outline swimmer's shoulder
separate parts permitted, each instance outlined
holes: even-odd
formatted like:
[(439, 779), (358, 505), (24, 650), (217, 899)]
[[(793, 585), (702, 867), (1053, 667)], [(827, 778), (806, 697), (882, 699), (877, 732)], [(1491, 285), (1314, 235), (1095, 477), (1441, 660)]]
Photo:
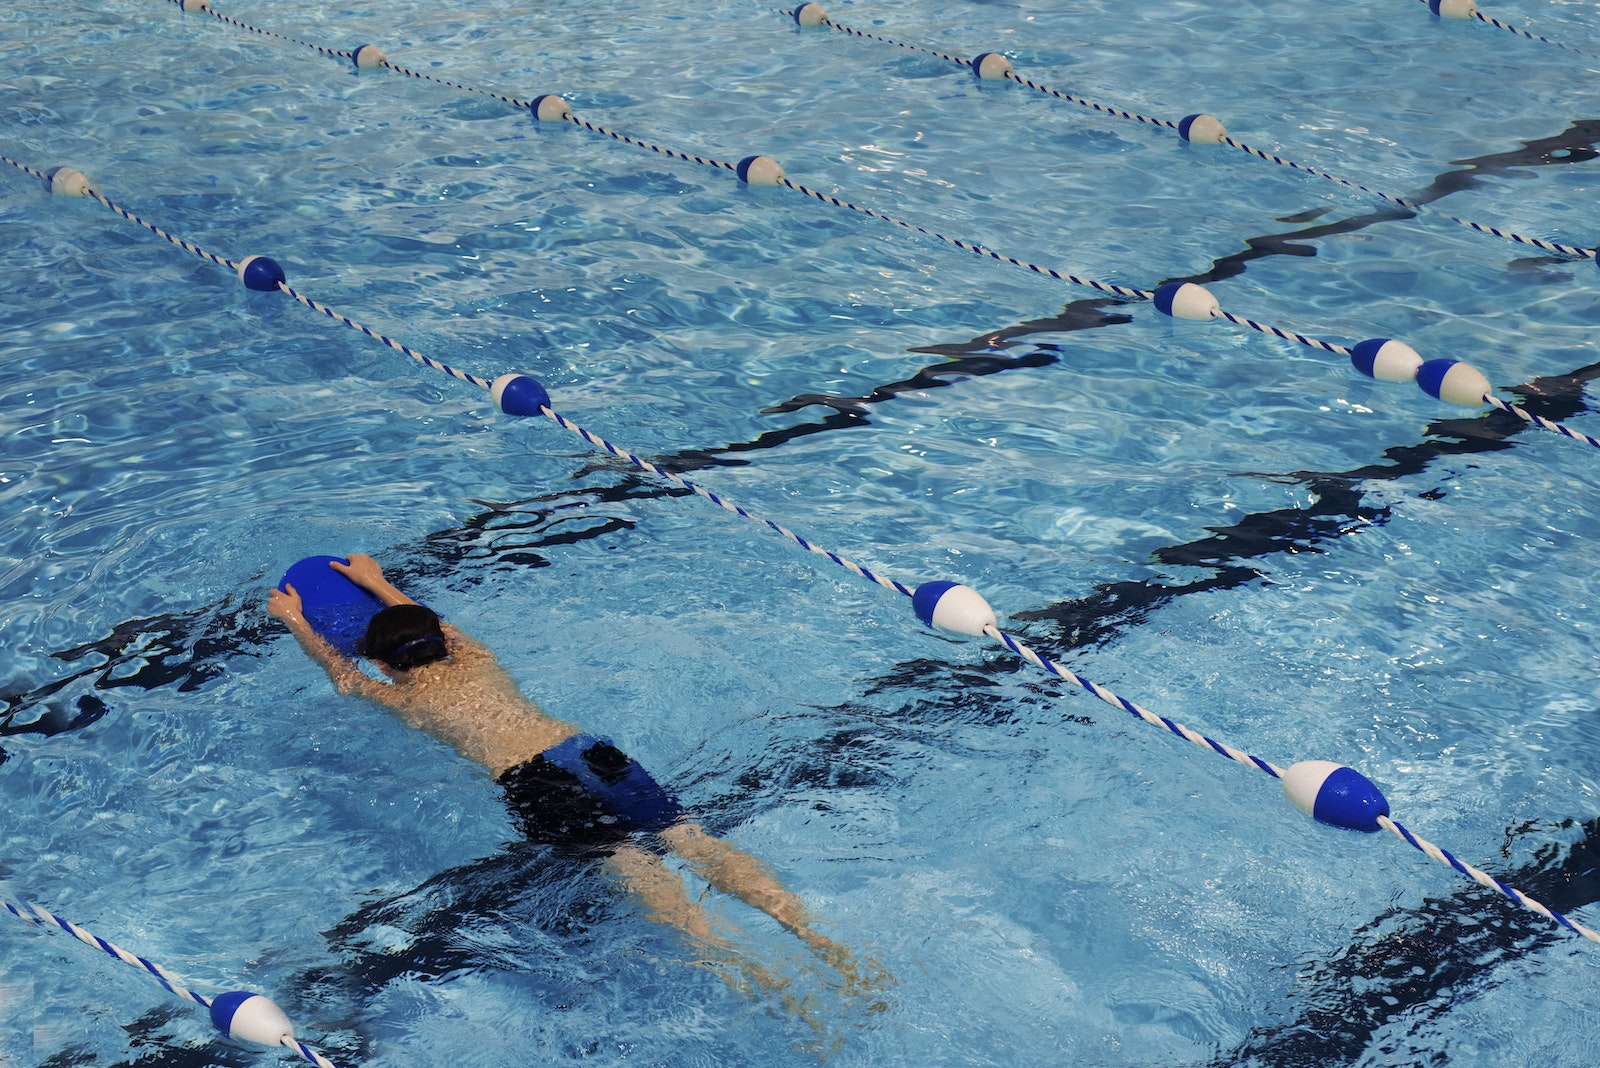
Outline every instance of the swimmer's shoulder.
[(452, 655), (462, 652), (466, 652), (470, 654), (487, 654), (492, 655), (484, 645), (450, 622), (440, 620), (440, 629), (447, 641)]
[(499, 668), (499, 662), (493, 651), (480, 642), (451, 624), (441, 622), (441, 630), (445, 635), (451, 660), (460, 668), (468, 670), (493, 670)]

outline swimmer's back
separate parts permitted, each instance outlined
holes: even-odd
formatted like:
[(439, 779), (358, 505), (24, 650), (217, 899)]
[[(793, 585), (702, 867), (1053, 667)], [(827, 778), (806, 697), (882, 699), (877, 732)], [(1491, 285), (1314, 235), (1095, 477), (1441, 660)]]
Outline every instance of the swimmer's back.
[(448, 743), (461, 754), (487, 767), (494, 777), (579, 733), (575, 726), (545, 715), (538, 705), (523, 694), (513, 678), (486, 647), (446, 622), (441, 628), (449, 645), (449, 657), (404, 672), (383, 695), (369, 694), (394, 708), (405, 722)]

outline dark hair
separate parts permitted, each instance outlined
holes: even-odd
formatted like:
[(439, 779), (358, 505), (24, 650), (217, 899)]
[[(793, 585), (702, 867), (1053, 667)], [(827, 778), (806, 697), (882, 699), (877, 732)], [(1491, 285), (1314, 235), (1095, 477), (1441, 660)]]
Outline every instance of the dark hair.
[(420, 605), (404, 604), (385, 607), (371, 618), (362, 645), (363, 655), (381, 661), (392, 669), (404, 671), (447, 657), (448, 649), (438, 616), (431, 610)]

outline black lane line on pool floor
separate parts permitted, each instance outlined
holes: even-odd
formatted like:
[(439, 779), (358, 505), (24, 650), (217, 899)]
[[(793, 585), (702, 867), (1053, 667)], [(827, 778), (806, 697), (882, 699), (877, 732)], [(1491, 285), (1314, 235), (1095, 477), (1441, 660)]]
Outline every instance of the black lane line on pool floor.
[[(1497, 978), (1496, 969), (1524, 963), (1529, 956), (1558, 942), (1555, 936), (1490, 915), (1465, 913), (1455, 895), (1428, 896), (1419, 907), (1387, 910), (1359, 929), (1348, 945), (1300, 962), (1293, 984), (1283, 997), (1294, 1013), (1281, 1024), (1254, 1027), (1239, 1046), (1214, 1058), (1211, 1068), (1231, 1068), (1243, 1064), (1332, 1067), (1362, 1062), (1381, 1039), (1384, 1064), (1436, 1064), (1437, 1020), (1471, 998), (1524, 979), (1519, 973)], [(1569, 914), (1600, 899), (1600, 818), (1579, 822), (1571, 819), (1541, 826), (1522, 824), (1507, 829), (1506, 860), (1517, 838), (1541, 839), (1534, 861), (1511, 869), (1502, 877), (1557, 910)], [(1397, 1038), (1421, 1034), (1425, 1043), (1410, 1050), (1395, 1048)], [(1281, 1019), (1289, 1014), (1283, 1002), (1258, 1006)], [(1575, 829), (1579, 839), (1568, 849), (1550, 842), (1569, 837)]]
[[(626, 908), (612, 888), (593, 877), (592, 865), (526, 840), (510, 839), (500, 852), (438, 872), (411, 889), (361, 904), (323, 933), (331, 957), (328, 965), (310, 968), (285, 980), (284, 990), (326, 1006), (331, 1001), (347, 1015), (341, 1024), (361, 1033), (363, 1022), (374, 1018), (374, 1003), (391, 980), (426, 981), (465, 971), (507, 969), (512, 962), (497, 958), (494, 950), (462, 937), (462, 931), (514, 929), (517, 943), (529, 944), (532, 931), (556, 945), (583, 942), (616, 921), (617, 910)], [(593, 980), (567, 952), (543, 953), (537, 951), (517, 956), (514, 969), (522, 976), (535, 976), (549, 985), (547, 1004), (552, 1010), (572, 1008), (584, 999)], [(408, 935), (405, 949), (393, 952), (371, 934), (378, 931), (402, 930)]]
[[(683, 450), (663, 456), (659, 462), (689, 470), (740, 463), (723, 457), (772, 448), (818, 433), (869, 426), (868, 408), (905, 394), (950, 386), (963, 379), (1017, 369), (1043, 367), (1059, 361), (1058, 346), (1047, 343), (1018, 358), (995, 351), (1034, 333), (1061, 333), (1131, 323), (1133, 316), (1112, 310), (1130, 303), (1109, 297), (1089, 297), (1068, 303), (1055, 315), (991, 330), (962, 343), (916, 347), (907, 351), (947, 356), (948, 363), (925, 366), (911, 375), (855, 396), (807, 392), (759, 410), (762, 415), (784, 414), (813, 406), (834, 410), (822, 419), (762, 433), (752, 440), (711, 448)], [(1415, 199), (1429, 201), (1486, 184), (1489, 178), (1510, 180), (1532, 167), (1586, 162), (1600, 157), (1600, 120), (1569, 120), (1568, 128), (1559, 134), (1523, 142), (1523, 148), (1451, 162), (1462, 169), (1440, 173)], [(1394, 207), (1379, 207), (1363, 214), (1280, 233), (1243, 238), (1244, 249), (1215, 259), (1207, 271), (1161, 281), (1207, 284), (1242, 276), (1252, 261), (1280, 255), (1313, 258), (1319, 253), (1313, 241), (1357, 232), (1384, 223), (1410, 218), (1413, 214)], [(1542, 265), (1571, 266), (1572, 260), (1553, 256), (1526, 256), (1512, 261), (1513, 269), (1536, 269)], [(1321, 208), (1278, 220), (1287, 223), (1312, 222), (1333, 209)], [(1491, 410), (1483, 418), (1497, 420), (1510, 417)], [(1583, 406), (1574, 415), (1591, 410)]]
[[(1209, 528), (1210, 536), (1152, 551), (1152, 561), (1163, 566), (1212, 570), (1212, 578), (1170, 587), (1155, 581), (1122, 581), (1096, 586), (1091, 596), (1064, 601), (1047, 607), (1010, 613), (1009, 620), (1050, 625), (1049, 635), (1028, 627), (1028, 638), (1056, 657), (1066, 657), (1073, 649), (1103, 644), (1115, 634), (1102, 628), (1104, 619), (1127, 616), (1131, 623), (1143, 622), (1150, 612), (1182, 593), (1234, 588), (1267, 578), (1252, 561), (1282, 553), (1324, 552), (1327, 545), (1348, 534), (1386, 522), (1389, 508), (1364, 504), (1367, 485), (1400, 481), (1423, 475), (1439, 461), (1482, 455), (1510, 448), (1527, 425), (1505, 413), (1492, 412), (1481, 418), (1453, 418), (1430, 423), (1423, 443), (1385, 448), (1382, 462), (1336, 472), (1309, 471), (1244, 473), (1257, 478), (1307, 487), (1311, 500), (1305, 505), (1248, 514), (1228, 526)], [(1560, 376), (1549, 376), (1512, 389), (1530, 407), (1552, 418), (1566, 418), (1588, 409), (1585, 384), (1600, 381), (1600, 362)], [(1445, 493), (1441, 487), (1418, 492), (1435, 500)]]

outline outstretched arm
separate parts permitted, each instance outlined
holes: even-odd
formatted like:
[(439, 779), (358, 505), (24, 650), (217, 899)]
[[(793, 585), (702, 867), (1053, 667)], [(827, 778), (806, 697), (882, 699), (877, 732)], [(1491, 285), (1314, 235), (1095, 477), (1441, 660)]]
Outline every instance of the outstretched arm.
[[(350, 554), (347, 563), (331, 559), (329, 566), (379, 598), (386, 606), (405, 605), (417, 605), (416, 601), (388, 582), (383, 576), (381, 568), (374, 558), (364, 554)], [(493, 660), (493, 654), (480, 644), (449, 623), (440, 620), (441, 629), (451, 644), (452, 655), (459, 656), (472, 653), (482, 654)]]
[(269, 595), (268, 613), (284, 622), (309, 656), (325, 670), (340, 693), (360, 695), (387, 704), (385, 691), (390, 688), (365, 675), (354, 662), (343, 656), (328, 642), (314, 631), (304, 617), (300, 596), (291, 584), (286, 591), (274, 588)]
[(348, 556), (348, 564), (333, 559), (328, 566), (376, 596), (387, 606), (418, 604), (414, 600), (400, 591), (384, 578), (380, 565), (369, 555), (355, 553)]

